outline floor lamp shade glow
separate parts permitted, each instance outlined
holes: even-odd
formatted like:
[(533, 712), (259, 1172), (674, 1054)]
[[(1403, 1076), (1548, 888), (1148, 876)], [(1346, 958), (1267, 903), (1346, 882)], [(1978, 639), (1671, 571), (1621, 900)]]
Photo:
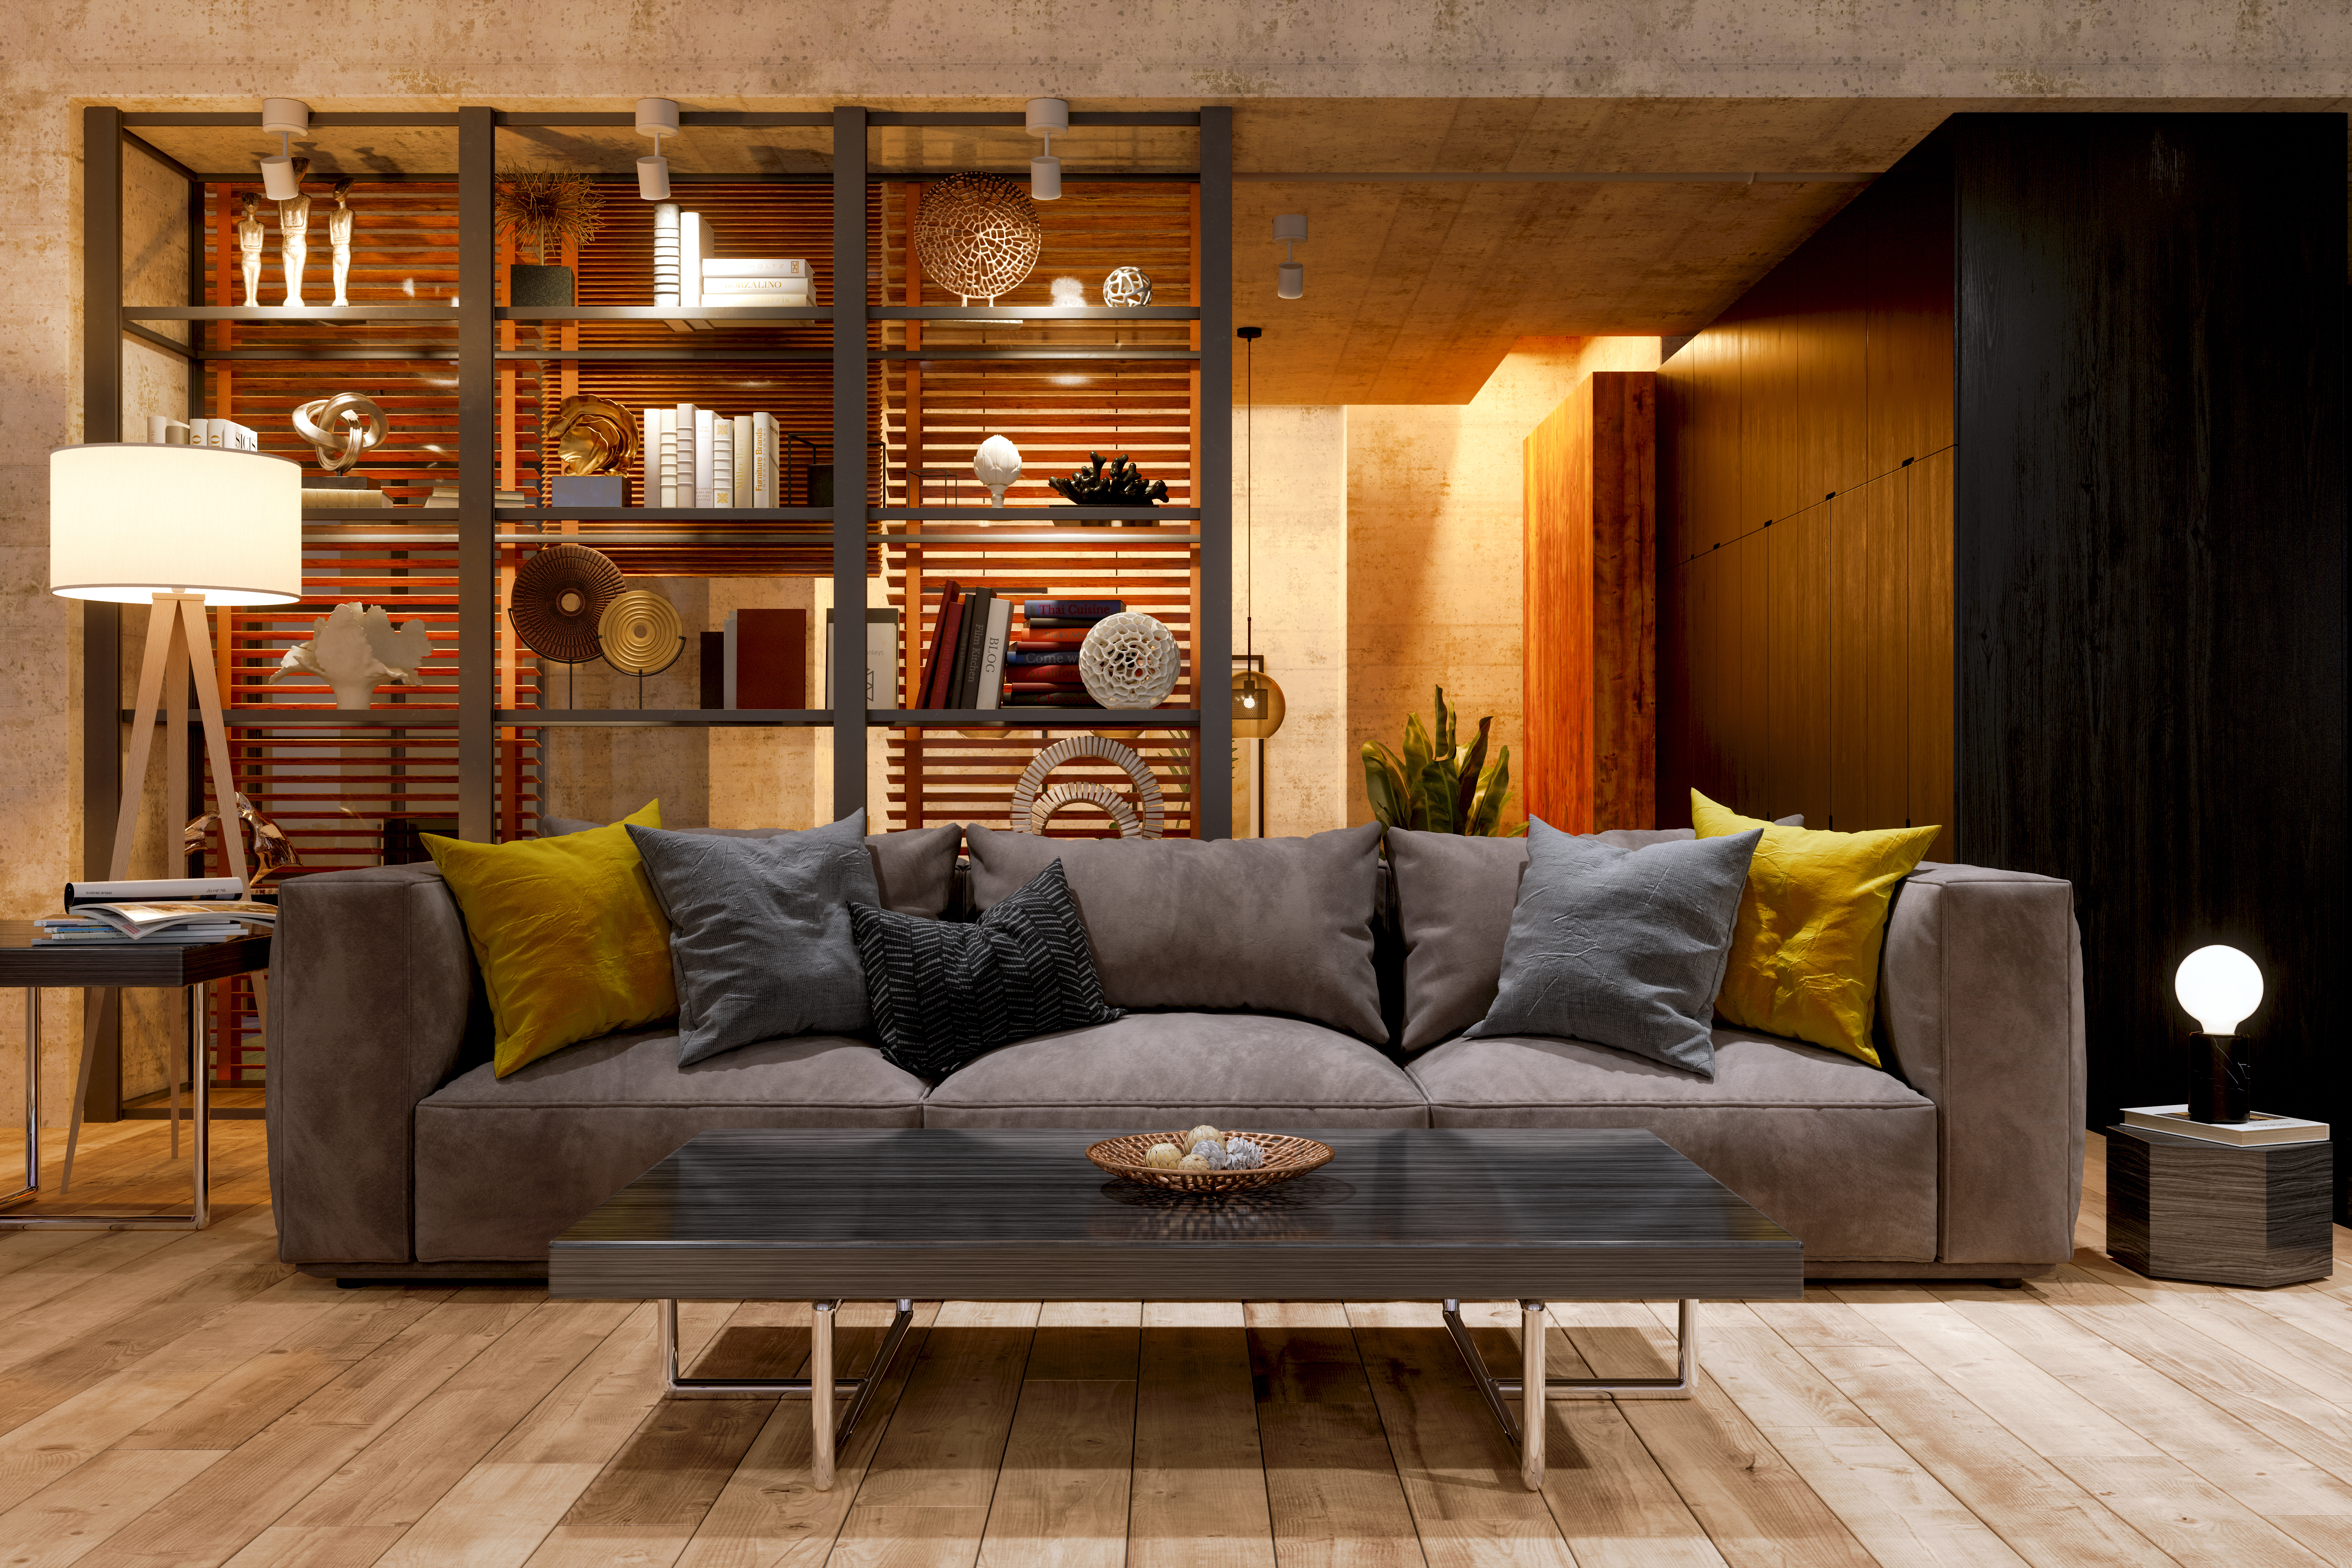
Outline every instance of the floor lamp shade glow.
[(50, 592), (64, 597), (131, 604), (147, 603), (158, 593), (198, 595), (214, 606), (296, 604), (302, 597), (300, 469), (272, 455), (220, 448), (128, 443), (82, 445), (54, 449), (50, 455)]

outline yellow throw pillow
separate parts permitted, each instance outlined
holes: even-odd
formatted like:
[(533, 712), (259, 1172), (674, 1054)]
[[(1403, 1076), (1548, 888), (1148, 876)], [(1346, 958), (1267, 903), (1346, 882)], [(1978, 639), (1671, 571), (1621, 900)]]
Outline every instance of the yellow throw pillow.
[(494, 1071), (499, 1079), (566, 1046), (671, 1016), (677, 1008), (668, 942), (669, 929), (626, 826), (660, 826), (659, 803), (656, 800), (614, 826), (558, 837), (486, 846), (428, 834), (420, 836), (460, 907), (492, 1009), (495, 1031)]
[(1875, 1067), (1883, 1065), (1871, 1041), (1876, 985), (1891, 891), (1916, 866), (1941, 829), (1936, 826), (1843, 833), (1780, 826), (1738, 815), (1692, 790), (1693, 821), (1699, 837), (1725, 837), (1761, 827), (1765, 831), (1751, 860), (1716, 1011), (1728, 1023), (1839, 1050)]

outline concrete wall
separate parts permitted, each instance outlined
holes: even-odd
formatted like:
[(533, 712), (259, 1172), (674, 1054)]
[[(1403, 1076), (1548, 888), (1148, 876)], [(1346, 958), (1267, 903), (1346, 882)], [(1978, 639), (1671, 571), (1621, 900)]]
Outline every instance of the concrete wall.
[[(1345, 775), (1351, 753), (1347, 728), (1346, 623), (1349, 581), (1347, 542), (1347, 410), (1333, 406), (1236, 410), (1233, 622), (1235, 650), (1244, 647), (1245, 616), (1255, 616), (1255, 648), (1285, 694), (1286, 716), (1282, 729), (1265, 743), (1265, 833), (1271, 837), (1307, 834), (1345, 825)], [(1245, 803), (1237, 798), (1234, 821), (1241, 831)]]

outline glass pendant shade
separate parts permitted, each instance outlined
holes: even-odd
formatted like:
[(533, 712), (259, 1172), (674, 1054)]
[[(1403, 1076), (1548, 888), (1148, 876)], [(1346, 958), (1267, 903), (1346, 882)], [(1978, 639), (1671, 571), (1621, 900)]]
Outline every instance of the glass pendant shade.
[(1271, 737), (1281, 726), (1287, 708), (1280, 686), (1263, 672), (1245, 670), (1232, 675), (1232, 731), (1234, 738), (1262, 740)]
[(292, 604), (302, 598), (300, 468), (273, 455), (216, 447), (124, 443), (59, 447), (50, 453), (50, 592), (63, 597), (130, 604), (149, 603), (157, 593), (200, 594), (210, 605), (251, 605)]

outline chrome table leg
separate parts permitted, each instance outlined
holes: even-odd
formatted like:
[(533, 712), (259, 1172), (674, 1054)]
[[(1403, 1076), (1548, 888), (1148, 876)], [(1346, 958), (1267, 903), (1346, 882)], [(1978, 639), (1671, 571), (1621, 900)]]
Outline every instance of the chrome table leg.
[[(1521, 1449), (1523, 1483), (1530, 1490), (1540, 1489), (1545, 1465), (1543, 1408), (1548, 1395), (1589, 1396), (1603, 1395), (1688, 1398), (1696, 1394), (1698, 1363), (1697, 1301), (1686, 1299), (1679, 1301), (1676, 1374), (1672, 1377), (1630, 1378), (1559, 1378), (1546, 1375), (1543, 1329), (1546, 1303), (1522, 1300), (1522, 1376), (1496, 1379), (1486, 1365), (1460, 1316), (1458, 1299), (1443, 1302), (1444, 1323), (1488, 1406), (1507, 1437)], [(1523, 1419), (1515, 1423), (1506, 1398), (1519, 1395)]]
[[(831, 1489), (837, 1456), (846, 1446), (873, 1392), (892, 1363), (910, 1327), (913, 1307), (911, 1299), (898, 1299), (894, 1319), (869, 1370), (860, 1378), (836, 1376), (835, 1356), (835, 1300), (814, 1301), (809, 1376), (805, 1378), (701, 1378), (680, 1375), (678, 1358), (677, 1302), (672, 1298), (657, 1301), (665, 1395), (806, 1395), (812, 1399), (812, 1468), (817, 1490)], [(833, 1417), (835, 1398), (846, 1395), (848, 1404), (837, 1424)]]

